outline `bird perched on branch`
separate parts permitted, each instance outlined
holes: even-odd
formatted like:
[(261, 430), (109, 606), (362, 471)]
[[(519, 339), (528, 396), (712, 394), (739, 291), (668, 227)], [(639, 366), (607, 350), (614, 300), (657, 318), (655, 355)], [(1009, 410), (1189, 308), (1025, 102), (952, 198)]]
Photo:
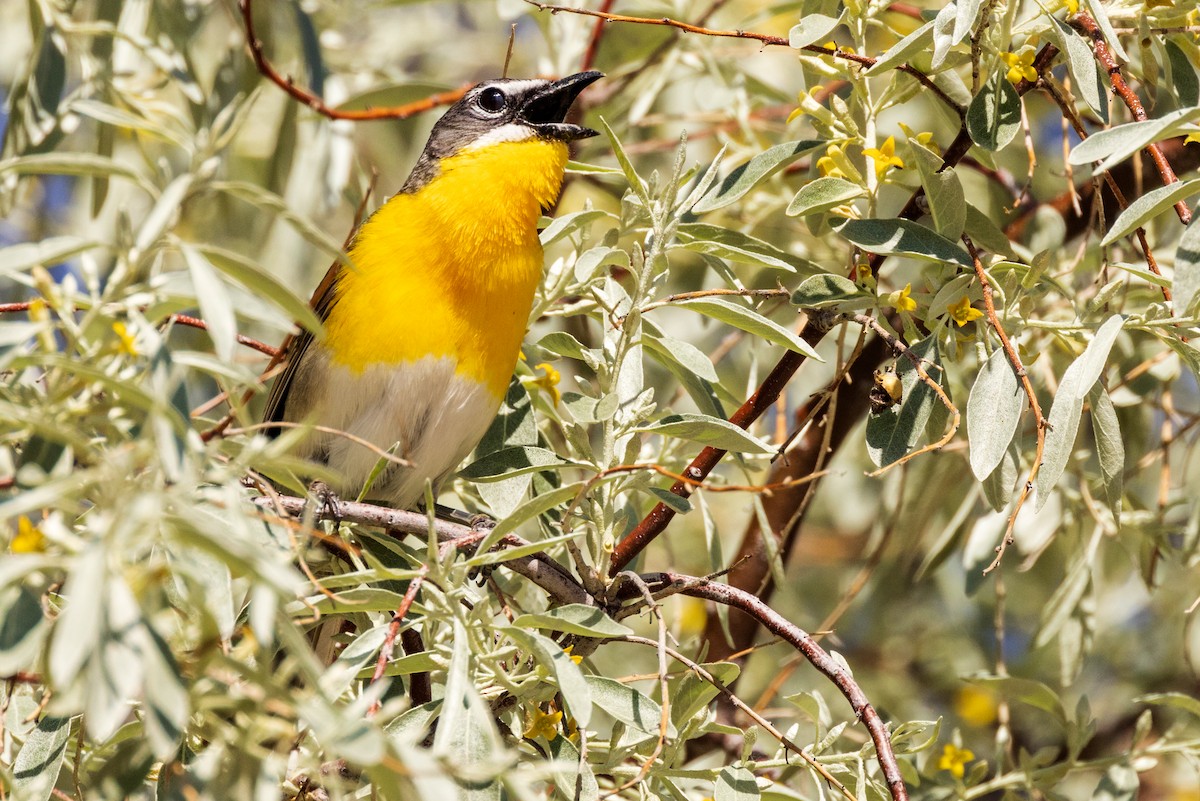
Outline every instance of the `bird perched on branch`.
[(355, 437), (403, 459), (384, 463), (364, 497), (407, 508), (422, 498), (427, 479), (436, 488), (480, 441), (495, 416), (514, 370), (544, 263), (536, 223), (559, 196), (570, 142), (597, 134), (564, 118), (579, 93), (602, 75), (591, 70), (554, 81), (500, 79), (477, 84), (438, 121), (406, 184), (357, 229), (348, 248), (349, 264), (335, 263), (317, 288), (311, 304), (326, 328), (321, 339), (306, 330), (284, 342), (285, 367), (269, 393), (265, 421), (315, 424), (298, 450), (301, 456), (328, 466), (341, 479), (330, 488), (340, 495), (357, 496), (380, 463), (380, 455)]

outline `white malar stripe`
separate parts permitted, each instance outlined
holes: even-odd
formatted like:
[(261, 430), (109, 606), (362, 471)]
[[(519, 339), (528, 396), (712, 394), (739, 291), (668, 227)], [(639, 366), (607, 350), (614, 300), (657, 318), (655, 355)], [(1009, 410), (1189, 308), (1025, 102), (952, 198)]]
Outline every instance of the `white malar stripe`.
[[(394, 452), (412, 463), (412, 467), (387, 464), (366, 496), (405, 509), (423, 498), (426, 479), (436, 486), (459, 466), (486, 432), (500, 403), (482, 384), (457, 374), (451, 359), (429, 357), (396, 365), (373, 365), (359, 374), (343, 366), (331, 364), (323, 349), (314, 354), (311, 350), (305, 366), (314, 368), (302, 381), (323, 401), (298, 418), (352, 434), (387, 450), (400, 443)], [(335, 490), (342, 497), (356, 497), (380, 459), (376, 453), (344, 437), (314, 431), (297, 453), (304, 458), (323, 460), (342, 478)]]
[(465, 150), (474, 150), (497, 144), (515, 142), (523, 142), (536, 138), (537, 134), (535, 130), (526, 124), (510, 122), (487, 131), (462, 149)]

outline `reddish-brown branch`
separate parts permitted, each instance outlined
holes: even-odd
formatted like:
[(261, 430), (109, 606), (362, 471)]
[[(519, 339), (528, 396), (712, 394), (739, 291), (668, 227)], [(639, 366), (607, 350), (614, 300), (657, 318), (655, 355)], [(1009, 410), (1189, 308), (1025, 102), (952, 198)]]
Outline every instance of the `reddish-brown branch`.
[[(1074, 17), (1074, 22), (1090, 39), (1095, 58), (1108, 75), (1113, 92), (1119, 96), (1137, 121), (1144, 121), (1149, 119), (1139, 98), (1126, 81), (1095, 19), (1087, 13), (1082, 11)], [(1178, 182), (1178, 178), (1158, 145), (1153, 143), (1146, 146), (1145, 151), (1154, 162), (1164, 185)], [(1191, 212), (1186, 203), (1181, 200), (1175, 204), (1176, 213), (1182, 223), (1186, 225), (1191, 221)]]
[(809, 634), (793, 624), (753, 594), (737, 588), (703, 579), (672, 573), (665, 573), (665, 580), (684, 594), (736, 608), (750, 616), (769, 631), (787, 642), (803, 654), (814, 667), (833, 682), (850, 704), (855, 714), (865, 725), (875, 746), (877, 757), (893, 801), (906, 801), (908, 796), (891, 743), (887, 727), (847, 668), (832, 657)]
[[(402, 625), (413, 602), (428, 572), (428, 566), (423, 564), (416, 576), (411, 579), (408, 587), (391, 621), (383, 644), (380, 650), (375, 669), (370, 682), (373, 684), (383, 677), (394, 652), (395, 644)], [(377, 712), (381, 705), (377, 698), (370, 706), (367, 711), (367, 717), (371, 717)]]
[(971, 255), (975, 272), (980, 283), (988, 322), (996, 332), (1012, 368), (1022, 386), (1035, 417), (1037, 444), (1032, 466), (1008, 520), (1004, 537), (996, 550), (996, 555), (992, 563), (983, 571), (986, 575), (998, 566), (1008, 545), (1012, 542), (1016, 518), (1033, 488), (1042, 461), (1048, 424), (1044, 416), (1030, 380), (1017, 351), (1009, 339), (999, 320), (994, 303), (993, 291), (987, 274), (982, 264), (978, 251), (970, 239), (964, 236), (963, 240)]
[[(1075, 109), (1059, 91), (1052, 81), (1044, 81), (1043, 85), (1047, 93), (1063, 113), (1081, 139), (1087, 139), (1088, 133)], [(1149, 271), (1156, 275), (1162, 275), (1150, 246), (1144, 228), (1140, 226), (1134, 231)], [(1129, 204), (1116, 178), (1111, 170), (1103, 173), (1102, 178), (1122, 211), (1128, 208)], [(1160, 286), (1165, 302), (1172, 303), (1172, 293), (1168, 286)]]
[[(772, 406), (789, 381), (806, 359), (804, 354), (794, 351), (787, 351), (759, 387), (728, 420), (741, 428), (747, 428)], [(661, 502), (614, 548), (609, 575), (618, 573), (664, 530), (676, 513), (672, 508)], [(710, 446), (704, 448), (682, 473), (692, 481), (701, 481), (708, 476), (728, 451)], [(814, 346), (821, 341), (828, 329), (824, 320), (810, 319), (800, 337), (810, 345)], [(672, 493), (685, 498), (692, 493), (692, 485), (678, 480), (671, 488)]]
[[(278, 349), (262, 342), (237, 333), (236, 337), (237, 343), (251, 348), (270, 357), (277, 356)], [(207, 331), (209, 326), (204, 320), (187, 315), (179, 314), (173, 314), (167, 321)]]
[[(617, 14), (601, 11), (542, 3), (535, 0), (524, 0), (540, 10), (554, 14), (562, 12), (594, 17), (603, 21), (660, 26), (678, 29), (687, 33), (715, 37), (744, 39), (756, 41), (766, 46), (791, 47), (787, 38), (752, 31), (715, 29), (688, 23), (667, 17), (653, 18)], [(900, 64), (896, 69), (914, 78), (950, 107), (961, 117), (965, 117), (965, 110), (950, 97), (926, 74), (908, 64)], [(868, 67), (873, 66), (878, 59), (837, 49), (832, 49), (818, 45), (809, 45), (798, 49), (814, 54), (834, 57)]]
[(314, 111), (330, 119), (363, 121), (387, 119), (405, 119), (433, 108), (452, 104), (461, 98), (473, 84), (465, 84), (453, 90), (433, 94), (425, 98), (398, 106), (359, 110), (340, 110), (331, 108), (318, 96), (296, 85), (292, 78), (277, 71), (265, 56), (263, 42), (257, 37), (253, 21), (252, 0), (238, 0), (246, 35), (248, 49), (258, 71), (294, 99), (302, 103)]

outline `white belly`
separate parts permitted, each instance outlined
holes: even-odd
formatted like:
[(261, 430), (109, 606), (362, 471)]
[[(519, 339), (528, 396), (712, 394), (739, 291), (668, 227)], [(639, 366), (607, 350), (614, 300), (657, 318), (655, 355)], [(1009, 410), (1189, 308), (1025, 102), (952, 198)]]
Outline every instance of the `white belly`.
[[(284, 418), (290, 421), (311, 423), (351, 434), (408, 460), (410, 467), (387, 462), (364, 497), (405, 509), (423, 499), (426, 480), (432, 481), (435, 491), (442, 480), (453, 472), (481, 439), (495, 415), (500, 401), (479, 383), (456, 374), (453, 360), (429, 357), (399, 365), (373, 365), (359, 374), (330, 362), (324, 349), (314, 343), (297, 375)], [(357, 497), (381, 456), (346, 437), (314, 431), (297, 452), (302, 457), (326, 464), (342, 478), (334, 490), (343, 498)], [(317, 404), (304, 403), (301, 399), (321, 398)]]

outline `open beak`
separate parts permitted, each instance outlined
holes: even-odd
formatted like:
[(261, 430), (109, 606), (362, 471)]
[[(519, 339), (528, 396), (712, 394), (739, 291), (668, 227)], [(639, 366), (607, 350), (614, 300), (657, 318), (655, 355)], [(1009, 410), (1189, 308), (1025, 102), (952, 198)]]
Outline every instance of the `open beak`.
[(588, 71), (571, 75), (551, 83), (533, 92), (524, 99), (519, 114), (523, 120), (545, 137), (569, 142), (598, 135), (598, 131), (564, 121), (572, 104), (585, 87), (604, 76), (599, 71)]

